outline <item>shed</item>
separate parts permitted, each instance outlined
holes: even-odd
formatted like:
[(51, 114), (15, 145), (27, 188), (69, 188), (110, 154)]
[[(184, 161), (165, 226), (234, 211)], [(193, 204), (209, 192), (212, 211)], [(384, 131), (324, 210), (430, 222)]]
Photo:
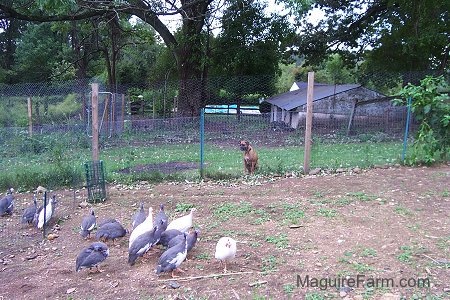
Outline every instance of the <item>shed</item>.
[[(313, 93), (313, 107), (314, 117), (324, 119), (328, 118), (349, 120), (349, 129), (355, 115), (362, 116), (381, 116), (388, 110), (392, 109), (392, 104), (386, 96), (378, 92), (366, 88), (359, 84), (342, 84), (334, 85), (319, 83), (315, 83)], [(289, 92), (276, 95), (264, 100), (271, 104), (270, 118), (271, 122), (283, 122), (287, 125), (293, 128), (297, 128), (301, 120), (306, 117), (307, 86), (307, 82), (295, 82)]]

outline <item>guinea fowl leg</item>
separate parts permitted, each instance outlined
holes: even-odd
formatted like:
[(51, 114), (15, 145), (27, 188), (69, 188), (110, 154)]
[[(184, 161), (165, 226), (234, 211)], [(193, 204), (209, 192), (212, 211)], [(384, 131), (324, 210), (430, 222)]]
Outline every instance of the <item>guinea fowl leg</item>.
[(224, 261), (224, 265), (225, 265), (224, 269), (224, 273), (227, 273), (227, 263), (228, 262)]
[(98, 273), (102, 273), (104, 271), (100, 269), (99, 268), (97, 264), (96, 269), (96, 270)]
[(181, 273), (185, 273), (185, 271), (183, 269), (179, 268), (172, 270), (172, 278), (178, 277), (180, 276), (177, 276), (173, 273), (177, 272)]

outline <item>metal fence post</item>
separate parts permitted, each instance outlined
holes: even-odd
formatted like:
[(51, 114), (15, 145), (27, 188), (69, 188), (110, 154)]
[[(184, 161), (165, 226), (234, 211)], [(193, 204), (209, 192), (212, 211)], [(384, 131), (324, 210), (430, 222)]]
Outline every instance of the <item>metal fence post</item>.
[(402, 161), (404, 164), (406, 154), (408, 137), (410, 123), (411, 111), (411, 107), (412, 101), (411, 97), (408, 97), (407, 102), (407, 116), (405, 128), (404, 138), (403, 142)]
[(202, 179), (204, 176), (204, 126), (205, 110), (203, 107), (200, 112), (200, 175)]

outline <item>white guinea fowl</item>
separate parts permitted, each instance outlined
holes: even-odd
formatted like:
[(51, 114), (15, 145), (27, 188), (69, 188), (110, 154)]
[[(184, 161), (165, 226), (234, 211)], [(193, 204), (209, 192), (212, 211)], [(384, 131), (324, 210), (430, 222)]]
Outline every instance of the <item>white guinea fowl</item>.
[(218, 240), (216, 247), (215, 256), (216, 259), (220, 260), (221, 264), (223, 263), (225, 264), (224, 271), (226, 274), (227, 270), (227, 262), (235, 258), (236, 253), (237, 249), (236, 242), (235, 240), (229, 237), (223, 237)]
[[(45, 209), (43, 207), (39, 214), (38, 218), (38, 222), (37, 227), (40, 229), (42, 229), (44, 225), (48, 223), (53, 215), (55, 207), (56, 201), (56, 196), (53, 196), (46, 206)], [(44, 212), (45, 214), (45, 223), (44, 220)]]
[(129, 246), (130, 248), (132, 244), (136, 239), (136, 238), (145, 233), (149, 231), (153, 230), (154, 226), (153, 225), (153, 209), (151, 206), (149, 209), (147, 218), (132, 231), (130, 235), (129, 242)]
[(183, 233), (188, 231), (192, 226), (193, 222), (193, 213), (196, 209), (197, 208), (192, 208), (189, 214), (178, 218), (170, 222), (166, 229), (167, 230), (175, 229), (178, 230)]

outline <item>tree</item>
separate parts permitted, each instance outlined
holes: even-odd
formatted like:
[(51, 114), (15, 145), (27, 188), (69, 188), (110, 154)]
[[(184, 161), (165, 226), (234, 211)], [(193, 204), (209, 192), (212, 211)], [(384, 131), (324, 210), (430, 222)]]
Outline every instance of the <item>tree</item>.
[(70, 50), (68, 46), (65, 42), (65, 37), (55, 31), (50, 23), (35, 25), (29, 24), (18, 42), (16, 51), (14, 57), (15, 61), (14, 72), (18, 78), (16, 81), (23, 82), (36, 82), (41, 81), (43, 77), (47, 80), (51, 80), (54, 73), (54, 68), (58, 66), (58, 63), (62, 61), (66, 53)]
[(346, 62), (356, 63), (365, 60), (365, 71), (370, 72), (378, 71), (409, 72), (428, 70), (437, 70), (442, 74), (449, 66), (450, 37), (449, 32), (448, 13), (450, 9), (450, 2), (443, 0), (432, 0), (428, 1), (416, 0), (383, 0), (367, 1), (345, 0), (318, 0), (315, 5), (321, 8), (327, 17), (316, 25), (307, 24), (299, 36), (298, 44), (300, 53), (304, 55), (308, 61), (313, 63), (320, 61), (330, 53), (340, 52)]
[[(0, 19), (15, 19), (39, 22), (66, 21), (77, 22), (81, 20), (90, 20), (94, 18), (103, 18), (117, 24), (116, 17), (120, 18), (134, 16), (153, 27), (162, 39), (167, 47), (171, 52), (175, 63), (179, 81), (178, 110), (182, 115), (189, 116), (197, 115), (202, 104), (202, 97), (204, 97), (209, 64), (208, 62), (210, 33), (209, 26), (205, 29), (206, 20), (213, 21), (215, 11), (227, 6), (227, 0), (190, 0), (168, 1), (159, 0), (151, 1), (144, 0), (122, 1), (58, 0), (41, 0), (37, 1), (15, 0), (5, 0), (0, 3)], [(181, 26), (176, 33), (172, 33), (163, 22), (161, 17), (167, 15), (179, 15), (181, 20)], [(113, 64), (114, 52), (109, 57)], [(300, 4), (310, 0), (298, 0)]]
[[(268, 7), (264, 4), (249, 0), (231, 0), (230, 5), (224, 12), (222, 19), (222, 31), (214, 41), (212, 50), (213, 54), (212, 73), (216, 75), (232, 77), (223, 81), (229, 84), (226, 86), (228, 97), (232, 97), (232, 101), (238, 104), (238, 114), (243, 97), (251, 95), (268, 96), (275, 93), (275, 77), (280, 73), (279, 64), (286, 55), (286, 49), (293, 36), (293, 31), (285, 17), (274, 15), (265, 15), (264, 10)], [(263, 80), (258, 80), (256, 76), (266, 75)]]
[(21, 35), (25, 27), (26, 22), (19, 20), (5, 20), (0, 20), (0, 82), (11, 83), (13, 82), (13, 76), (14, 54), (16, 50), (17, 43), (16, 42)]
[[(168, 48), (172, 51), (177, 67), (180, 80), (179, 97), (179, 111), (184, 115), (198, 115), (201, 104), (201, 97), (204, 84), (202, 77), (204, 70), (198, 59), (203, 55), (202, 46), (202, 38), (201, 34), (209, 7), (213, 0), (182, 0), (178, 2), (152, 1), (139, 0), (133, 1), (81, 1), (63, 0), (56, 1), (50, 0), (41, 0), (30, 4), (20, 1), (5, 1), (0, 4), (0, 19), (18, 19), (31, 21), (44, 22), (68, 20), (83, 20), (98, 16), (110, 16), (120, 14), (126, 14), (135, 16), (152, 26), (161, 37)], [(159, 16), (178, 14), (182, 17), (182, 23), (180, 34), (175, 36), (161, 20)]]

